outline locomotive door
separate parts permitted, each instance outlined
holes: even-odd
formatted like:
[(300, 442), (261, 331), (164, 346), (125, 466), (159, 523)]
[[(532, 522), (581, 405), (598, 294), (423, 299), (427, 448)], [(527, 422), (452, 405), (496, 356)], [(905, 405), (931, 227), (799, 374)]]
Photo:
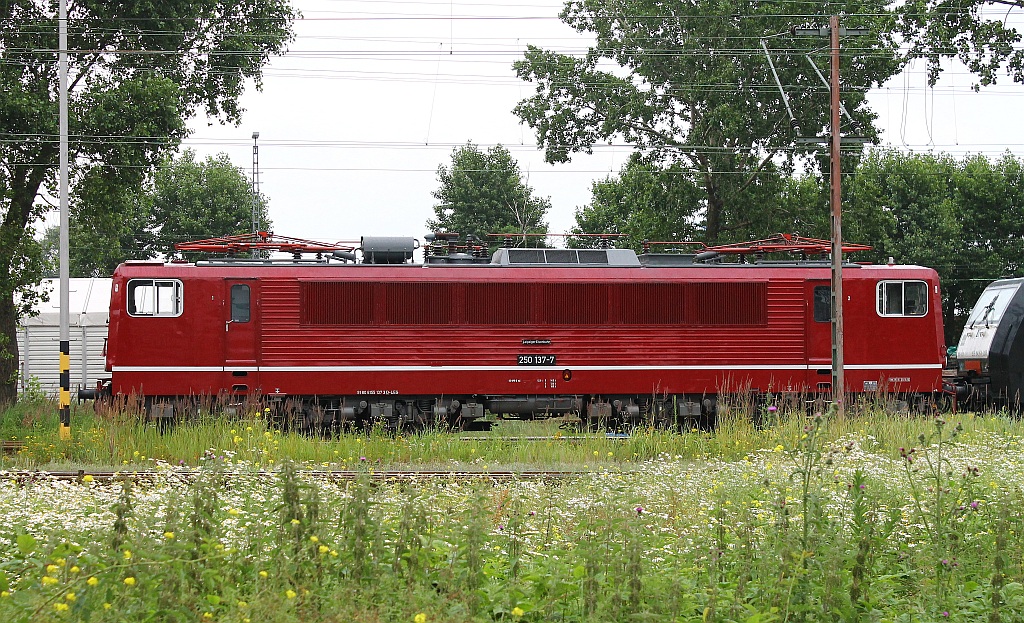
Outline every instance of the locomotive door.
[(254, 279), (225, 279), (224, 304), (225, 350), (224, 354), (226, 385), (231, 387), (231, 394), (248, 394), (258, 390), (258, 369), (259, 317), (257, 313), (258, 305), (259, 282)]
[(808, 369), (808, 381), (809, 389), (816, 392), (829, 392), (831, 388), (832, 331), (831, 318), (832, 313), (831, 282), (827, 280), (807, 281), (806, 300), (806, 350)]

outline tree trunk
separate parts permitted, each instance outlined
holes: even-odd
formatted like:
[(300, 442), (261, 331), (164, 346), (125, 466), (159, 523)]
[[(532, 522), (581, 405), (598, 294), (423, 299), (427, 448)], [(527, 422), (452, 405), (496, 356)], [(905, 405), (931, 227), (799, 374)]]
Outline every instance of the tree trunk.
[(13, 301), (13, 294), (0, 297), (0, 407), (14, 403), (17, 399), (17, 386), (19, 355), (17, 336), (17, 311)]
[(705, 243), (709, 245), (713, 245), (717, 243), (722, 229), (722, 222), (721, 222), (724, 203), (720, 195), (718, 187), (714, 180), (712, 175), (706, 175), (707, 208), (706, 227), (706, 238)]
[[(26, 230), (33, 218), (33, 205), (39, 189), (51, 165), (12, 165), (9, 180), (9, 201), (6, 212), (0, 225), (0, 273), (0, 319), (0, 405), (14, 403), (17, 398), (18, 351), (17, 336), (18, 308), (14, 303), (15, 293), (27, 285), (29, 280), (38, 283), (39, 275), (26, 273), (22, 264), (23, 240), (28, 234)], [(56, 153), (55, 148), (47, 148), (34, 155), (37, 162), (49, 162)]]

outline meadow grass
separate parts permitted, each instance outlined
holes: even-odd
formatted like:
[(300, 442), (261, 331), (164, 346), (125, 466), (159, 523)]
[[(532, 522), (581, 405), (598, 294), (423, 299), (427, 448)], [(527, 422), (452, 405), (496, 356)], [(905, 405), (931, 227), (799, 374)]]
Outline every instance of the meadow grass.
[[(208, 414), (164, 430), (131, 411), (96, 414), (91, 408), (75, 406), (72, 416), (72, 440), (59, 439), (56, 404), (45, 399), (18, 404), (0, 414), (0, 437), (26, 443), (21, 453), (0, 457), (0, 468), (65, 469), (85, 467), (141, 469), (159, 463), (194, 466), (214, 456), (271, 468), (286, 459), (314, 469), (357, 469), (370, 465), (380, 469), (422, 468), (495, 469), (587, 469), (598, 466), (621, 466), (667, 455), (683, 460), (737, 459), (762, 448), (795, 447), (810, 416), (782, 408), (760, 414), (761, 426), (755, 426), (749, 413), (739, 409), (723, 411), (715, 431), (692, 429), (679, 433), (643, 427), (636, 428), (626, 437), (612, 437), (564, 426), (563, 418), (529, 422), (502, 420), (490, 431), (453, 434), (444, 430), (399, 435), (381, 430), (317, 437), (282, 430), (256, 412), (230, 418)], [(871, 435), (880, 451), (896, 457), (900, 447), (930, 431), (931, 418), (891, 412), (870, 404), (847, 417), (831, 420), (826, 434), (833, 440), (853, 434)], [(1001, 414), (957, 414), (968, 436), (988, 433), (1024, 435), (1024, 422)], [(503, 439), (515, 436), (547, 436), (550, 440), (528, 442)]]
[[(0, 477), (0, 616), (15, 621), (408, 621), (415, 623), (478, 621), (747, 621), (1021, 621), (1024, 611), (1024, 438), (1019, 421), (997, 415), (905, 416), (874, 409), (848, 418), (772, 412), (760, 428), (738, 414), (722, 416), (717, 433), (638, 430), (626, 441), (592, 435), (573, 442), (459, 441), (456, 435), (437, 433), (403, 436), (374, 433), (315, 440), (273, 430), (259, 418), (200, 422), (165, 433), (130, 417), (76, 416), (76, 440), (60, 445), (49, 413), (20, 406), (0, 427), (29, 439), (30, 451), (7, 459), (6, 467), (118, 464), (156, 469), (157, 475), (144, 482), (76, 482)], [(450, 465), (484, 471), (510, 467), (579, 467), (583, 473), (565, 480), (435, 481), (314, 480), (305, 470), (325, 464), (365, 472), (384, 466)], [(517, 433), (559, 434), (557, 422), (514, 424)], [(198, 476), (175, 469), (181, 461), (198, 468)]]

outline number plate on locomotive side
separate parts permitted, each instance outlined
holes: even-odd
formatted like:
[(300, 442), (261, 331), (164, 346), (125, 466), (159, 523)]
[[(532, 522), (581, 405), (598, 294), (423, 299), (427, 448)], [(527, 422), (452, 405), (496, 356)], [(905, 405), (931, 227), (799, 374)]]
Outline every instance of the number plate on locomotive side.
[(556, 356), (548, 354), (531, 354), (527, 355), (521, 354), (517, 358), (517, 365), (526, 366), (549, 366), (556, 365)]

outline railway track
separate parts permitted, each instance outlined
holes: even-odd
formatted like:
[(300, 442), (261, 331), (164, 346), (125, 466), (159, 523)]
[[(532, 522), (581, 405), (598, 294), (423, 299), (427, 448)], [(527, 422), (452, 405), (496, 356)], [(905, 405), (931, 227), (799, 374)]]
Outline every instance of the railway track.
[[(466, 481), (479, 480), (502, 481), (527, 480), (558, 480), (591, 474), (593, 471), (563, 470), (485, 471), (414, 470), (354, 471), (348, 470), (307, 470), (299, 473), (305, 476), (320, 480), (354, 480), (365, 478), (375, 481), (410, 480), (451, 480)], [(70, 471), (13, 470), (0, 473), (0, 478), (24, 484), (39, 481), (66, 481), (107, 483), (124, 480), (136, 482), (174, 477), (184, 480), (194, 480), (202, 474), (212, 474), (209, 470), (175, 469), (165, 471), (143, 470), (109, 471), (90, 471), (86, 470)], [(278, 472), (261, 470), (250, 472), (216, 472), (217, 476), (227, 478), (251, 477), (272, 479), (278, 476)]]
[[(553, 435), (545, 436), (472, 436), (458, 437), (458, 441), (467, 442), (513, 443), (524, 442), (528, 443), (545, 442), (580, 442), (598, 439), (604, 439), (612, 441), (624, 441), (630, 439), (629, 435), (609, 433), (603, 436), (582, 436), (578, 435), (568, 436)], [(25, 442), (17, 440), (1, 440), (0, 445), (0, 452), (7, 454), (16, 454), (25, 447)]]

